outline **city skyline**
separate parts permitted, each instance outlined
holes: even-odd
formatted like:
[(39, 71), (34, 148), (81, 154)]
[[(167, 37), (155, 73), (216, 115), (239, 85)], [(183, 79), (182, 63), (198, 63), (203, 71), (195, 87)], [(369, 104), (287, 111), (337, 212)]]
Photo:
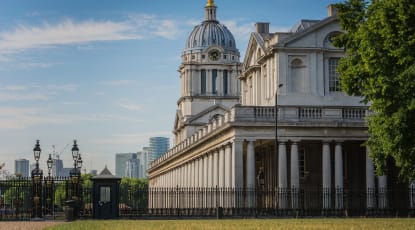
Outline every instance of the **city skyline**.
[[(142, 1), (125, 1), (121, 3), (114, 1), (59, 1), (45, 0), (33, 2), (5, 0), (0, 11), (0, 134), (2, 146), (0, 150), (0, 163), (6, 163), (6, 170), (14, 172), (13, 164), (15, 159), (25, 158), (34, 163), (32, 150), (36, 140), (40, 140), (42, 151), (40, 161), (41, 167), (45, 168), (47, 156), (55, 149), (59, 153), (65, 168), (73, 164), (70, 151), (72, 142), (76, 138), (87, 171), (96, 169), (100, 172), (106, 164), (114, 175), (114, 155), (118, 152), (137, 152), (148, 145), (148, 138), (154, 136), (166, 136), (172, 140), (173, 121), (180, 89), (179, 76), (176, 70), (180, 64), (180, 58), (186, 39), (193, 27), (202, 21), (206, 0), (195, 0), (173, 1), (155, 0), (150, 3)], [(234, 34), (237, 46), (243, 59), (248, 40), (256, 22), (271, 22), (270, 31), (288, 31), (300, 19), (321, 19), (327, 15), (327, 6), (338, 1), (325, 0), (311, 3), (305, 0), (291, 1), (261, 0), (238, 3), (231, 1), (215, 0), (218, 10), (218, 18)]]

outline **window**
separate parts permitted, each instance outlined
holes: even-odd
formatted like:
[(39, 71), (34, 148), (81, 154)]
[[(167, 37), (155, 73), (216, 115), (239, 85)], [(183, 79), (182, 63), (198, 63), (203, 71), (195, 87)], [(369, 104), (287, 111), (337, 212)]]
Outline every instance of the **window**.
[(201, 93), (202, 95), (206, 94), (206, 71), (207, 70), (203, 69), (201, 71)]
[(201, 55), (202, 59), (205, 59), (205, 55), (203, 54)]
[(109, 202), (111, 201), (110, 197), (111, 187), (109, 186), (101, 186), (100, 189), (100, 202)]
[(228, 70), (224, 70), (223, 73), (223, 91), (224, 95), (227, 95), (228, 93)]
[(329, 58), (328, 68), (329, 80), (329, 92), (340, 92), (339, 75), (337, 71), (337, 70), (339, 58)]
[(217, 93), (217, 86), (216, 82), (217, 78), (217, 69), (213, 69), (212, 72), (212, 93), (215, 94)]

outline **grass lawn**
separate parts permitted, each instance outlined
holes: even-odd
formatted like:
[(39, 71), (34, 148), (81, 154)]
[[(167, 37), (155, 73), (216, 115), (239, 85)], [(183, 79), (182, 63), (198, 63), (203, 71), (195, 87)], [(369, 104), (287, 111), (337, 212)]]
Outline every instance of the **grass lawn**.
[(329, 218), (319, 219), (312, 219), (251, 219), (199, 220), (81, 220), (74, 222), (69, 222), (59, 225), (47, 228), (49, 230), (64, 230), (68, 229), (83, 230), (114, 230), (147, 229), (223, 229), (233, 229), (237, 230), (242, 229), (377, 229), (396, 229), (400, 230), (405, 229), (415, 229), (415, 218)]

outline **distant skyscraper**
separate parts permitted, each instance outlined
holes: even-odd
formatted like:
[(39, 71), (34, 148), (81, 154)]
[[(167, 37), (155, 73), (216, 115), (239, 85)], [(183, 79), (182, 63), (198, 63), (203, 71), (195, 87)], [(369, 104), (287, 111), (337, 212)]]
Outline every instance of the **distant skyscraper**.
[(53, 159), (52, 172), (52, 176), (58, 177), (63, 176), (63, 161), (61, 159), (57, 158), (55, 159)]
[(19, 175), (23, 177), (28, 177), (29, 175), (29, 160), (25, 159), (18, 159), (16, 160), (15, 161), (15, 175)]
[(151, 137), (150, 140), (151, 162), (152, 161), (156, 159), (166, 152), (169, 148), (169, 138), (165, 137)]
[(146, 172), (148, 168), (148, 164), (150, 163), (150, 158), (151, 152), (149, 147), (143, 147), (143, 150), (139, 152), (137, 152), (137, 157), (140, 161), (139, 172), (139, 178), (145, 178), (147, 177), (147, 173)]
[(139, 176), (140, 161), (141, 160), (137, 159), (137, 154), (132, 154), (132, 157), (125, 162), (126, 166), (125, 167), (125, 176), (131, 178), (139, 178), (140, 174)]
[(125, 176), (126, 162), (130, 159), (131, 159), (133, 154), (136, 154), (134, 153), (117, 153), (115, 157), (115, 175), (118, 177), (123, 177)]

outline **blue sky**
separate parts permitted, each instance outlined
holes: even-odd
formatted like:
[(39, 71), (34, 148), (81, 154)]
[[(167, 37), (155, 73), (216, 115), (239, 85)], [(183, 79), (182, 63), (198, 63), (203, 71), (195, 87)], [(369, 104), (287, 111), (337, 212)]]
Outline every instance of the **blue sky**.
[[(86, 169), (102, 169), (106, 165), (114, 172), (115, 152), (136, 152), (147, 146), (149, 136), (166, 136), (172, 138), (171, 134), (179, 91), (179, 75), (177, 71), (180, 64), (180, 56), (187, 37), (193, 27), (204, 19), (204, 6), (207, 0), (122, 0), (38, 0), (34, 1), (20, 0), (0, 0), (0, 163), (5, 162), (7, 170), (14, 172), (14, 160), (18, 158), (33, 160), (32, 150), (36, 139), (40, 140), (42, 151), (40, 163), (44, 168), (48, 153), (52, 153), (52, 144), (64, 161), (64, 167), (70, 167), (72, 163), (70, 150), (73, 139), (77, 139)], [(327, 6), (338, 1), (330, 0), (254, 0), (248, 1), (216, 0), (218, 19), (229, 28), (234, 35), (243, 59), (250, 33), (254, 30), (254, 22), (271, 22), (271, 32), (286, 31), (301, 19), (322, 19), (327, 16)]]

